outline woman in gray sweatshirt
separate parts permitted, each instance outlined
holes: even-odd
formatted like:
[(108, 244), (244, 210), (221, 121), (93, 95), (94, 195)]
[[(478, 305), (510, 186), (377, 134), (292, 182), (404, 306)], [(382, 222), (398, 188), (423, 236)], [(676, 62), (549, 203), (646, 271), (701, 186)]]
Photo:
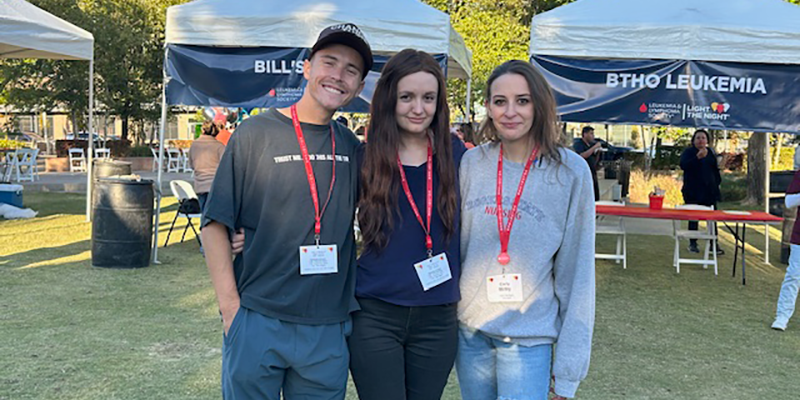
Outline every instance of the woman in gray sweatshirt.
[(588, 372), (595, 311), (595, 285), (594, 262), (595, 215), (592, 177), (583, 158), (561, 146), (553, 95), (545, 79), (526, 61), (509, 61), (494, 70), (488, 81), (486, 105), (488, 117), (480, 133), (493, 141), (466, 152), (460, 167), (462, 205), (462, 276), (460, 282), (462, 297), (459, 307), (459, 350), (456, 363), (462, 396), (466, 400), (479, 400), (503, 398), (528, 399), (547, 399), (551, 377), (555, 377), (556, 398), (574, 397), (578, 386)]

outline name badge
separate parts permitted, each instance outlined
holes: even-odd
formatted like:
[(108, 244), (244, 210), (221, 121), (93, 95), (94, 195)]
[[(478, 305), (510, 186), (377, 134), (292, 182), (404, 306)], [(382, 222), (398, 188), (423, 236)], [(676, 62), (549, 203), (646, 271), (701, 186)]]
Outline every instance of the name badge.
[(312, 245), (308, 246), (302, 246), (299, 248), (300, 262), (300, 271), (301, 275), (330, 274), (338, 272), (338, 252), (337, 245)]
[(414, 265), (414, 268), (422, 285), (424, 292), (451, 279), (452, 277), (447, 257), (445, 253), (441, 253), (433, 257), (427, 259)]
[(505, 274), (501, 275), (488, 276), (487, 280), (487, 292), (489, 302), (519, 302), (523, 301), (522, 279), (521, 274)]

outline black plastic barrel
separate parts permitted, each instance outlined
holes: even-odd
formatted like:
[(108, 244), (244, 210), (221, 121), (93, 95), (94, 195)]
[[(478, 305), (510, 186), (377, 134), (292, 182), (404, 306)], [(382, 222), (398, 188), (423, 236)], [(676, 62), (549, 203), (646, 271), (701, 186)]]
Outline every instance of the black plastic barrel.
[(95, 187), (99, 179), (113, 176), (132, 175), (132, 163), (128, 162), (99, 159), (95, 159), (93, 162), (92, 174), (93, 178), (93, 185), (91, 193), (92, 199), (92, 208), (96, 203), (96, 191)]
[(116, 178), (101, 178), (95, 184), (96, 201), (93, 208), (94, 217), (92, 221), (92, 265), (96, 267), (111, 268), (136, 268), (147, 267), (150, 263), (150, 253), (152, 245), (152, 237), (154, 196), (152, 180), (136, 180)]
[(782, 234), (780, 259), (783, 264), (788, 264), (790, 252), (790, 242), (793, 229), (797, 215), (797, 210), (796, 206), (791, 208), (784, 208), (783, 211)]

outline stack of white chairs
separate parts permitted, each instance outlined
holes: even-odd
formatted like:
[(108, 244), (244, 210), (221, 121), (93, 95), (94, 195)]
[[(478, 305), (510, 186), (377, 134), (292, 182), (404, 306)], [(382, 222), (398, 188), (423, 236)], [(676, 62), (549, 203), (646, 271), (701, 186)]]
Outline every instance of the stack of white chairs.
[(181, 151), (177, 148), (168, 148), (164, 150), (166, 150), (167, 157), (167, 161), (166, 172), (180, 172), (182, 160), (181, 159)]
[(69, 157), (69, 164), (70, 172), (87, 172), (86, 165), (86, 159), (84, 151), (82, 148), (70, 148), (68, 153)]
[(39, 149), (18, 149), (16, 152), (15, 171), (16, 175), (16, 179), (18, 182), (25, 181), (30, 181), (32, 182), (39, 178), (38, 173), (37, 159), (39, 151)]
[(96, 148), (95, 151), (95, 159), (105, 160), (109, 160), (111, 158), (111, 154), (110, 149), (106, 148)]
[(189, 158), (189, 150), (188, 148), (185, 148), (181, 149), (182, 168), (183, 172), (194, 172)]

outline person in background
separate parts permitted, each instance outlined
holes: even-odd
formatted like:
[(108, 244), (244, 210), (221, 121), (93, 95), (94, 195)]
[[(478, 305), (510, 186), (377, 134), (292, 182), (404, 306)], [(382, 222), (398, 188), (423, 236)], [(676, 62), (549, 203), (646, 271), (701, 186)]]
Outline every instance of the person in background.
[[(790, 250), (789, 265), (786, 271), (779, 295), (775, 320), (771, 326), (773, 329), (783, 331), (787, 328), (788, 322), (794, 313), (798, 292), (798, 287), (800, 287), (800, 219), (796, 219), (793, 228), (790, 240)], [(791, 208), (800, 206), (800, 171), (796, 171), (792, 181), (787, 190), (785, 200), (785, 208)]]
[(364, 244), (357, 271), (356, 295), (362, 309), (353, 314), (353, 333), (349, 340), (352, 377), (361, 400), (420, 400), (440, 398), (452, 369), (457, 349), (457, 303), (460, 298), (458, 285), (460, 270), (459, 206), (457, 172), (462, 155), (466, 150), (459, 139), (448, 131), (449, 119), (445, 79), (442, 69), (430, 54), (407, 48), (389, 59), (378, 82), (373, 96), (368, 136), (361, 163), (361, 194), (358, 217)]
[(189, 150), (189, 162), (194, 171), (194, 183), (193, 187), (198, 197), (201, 210), (203, 210), (219, 164), (225, 150), (225, 145), (219, 142), (216, 138), (218, 134), (218, 126), (214, 123), (210, 121), (205, 121), (202, 125), (202, 134), (198, 139), (193, 141)]
[(462, 140), (468, 150), (475, 147), (474, 129), (473, 129), (471, 123), (463, 123), (458, 126), (456, 132), (457, 136)]
[(599, 188), (597, 174), (597, 169), (600, 157), (596, 154), (600, 151), (603, 142), (595, 141), (594, 134), (594, 128), (590, 126), (586, 126), (582, 128), (582, 137), (580, 141), (576, 141), (573, 146), (574, 151), (578, 153), (581, 157), (585, 159), (589, 166), (591, 173), (593, 183), (594, 199), (595, 201), (599, 200)]
[(216, 124), (219, 132), (216, 138), (221, 143), (226, 147), (228, 143), (232, 134), (232, 132), (226, 128), (226, 121), (217, 121)]
[[(680, 158), (680, 167), (684, 172), (682, 192), (685, 204), (692, 204), (717, 207), (717, 202), (721, 199), (720, 188), (721, 179), (716, 154), (709, 146), (708, 134), (704, 129), (699, 129), (694, 132), (692, 139), (692, 145), (685, 149)], [(690, 239), (689, 252), (699, 253), (696, 239)], [(689, 230), (698, 230), (698, 221), (689, 221)], [(723, 250), (717, 245), (717, 254), (724, 254)]]
[(545, 79), (530, 63), (515, 60), (504, 63), (492, 72), (486, 86), (487, 117), (479, 133), (492, 141), (467, 151), (462, 160), (459, 175), (462, 200), (462, 231), (461, 240), (462, 274), (460, 282), (462, 298), (459, 304), (459, 347), (456, 365), (463, 400), (512, 399), (547, 400), (552, 376), (556, 398), (573, 397), (589, 369), (595, 313), (595, 211), (590, 170), (583, 158), (561, 146), (555, 99)]

